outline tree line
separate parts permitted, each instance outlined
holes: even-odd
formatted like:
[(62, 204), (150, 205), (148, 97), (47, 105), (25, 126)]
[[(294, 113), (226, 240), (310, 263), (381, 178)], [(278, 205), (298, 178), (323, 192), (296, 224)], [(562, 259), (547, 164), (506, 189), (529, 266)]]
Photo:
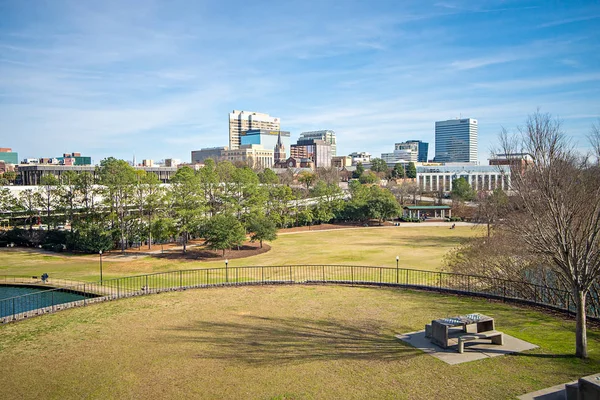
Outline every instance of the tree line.
[[(28, 188), (14, 196), (8, 188), (0, 188), (0, 212), (6, 225), (22, 225), (30, 232), (35, 225), (44, 224), (55, 233), (50, 236), (55, 243), (40, 243), (51, 248), (63, 245), (72, 250), (95, 252), (118, 248), (124, 251), (127, 247), (178, 240), (186, 252), (190, 238), (203, 238), (209, 248), (224, 251), (240, 245), (248, 238), (261, 244), (275, 239), (279, 228), (326, 223), (333, 221), (365, 221), (371, 219), (382, 221), (399, 216), (400, 207), (396, 197), (387, 189), (352, 180), (348, 194), (339, 188), (339, 172), (335, 169), (325, 169), (314, 172), (302, 172), (296, 178), (300, 185), (294, 186), (289, 174), (279, 176), (269, 169), (257, 172), (246, 166), (237, 166), (228, 161), (207, 160), (205, 166), (196, 171), (188, 166), (180, 167), (167, 185), (161, 183), (155, 174), (136, 169), (123, 160), (108, 158), (100, 162), (96, 180), (88, 171), (80, 174), (68, 171), (59, 178), (52, 175), (43, 175), (37, 190)], [(65, 233), (56, 234), (57, 226)]]

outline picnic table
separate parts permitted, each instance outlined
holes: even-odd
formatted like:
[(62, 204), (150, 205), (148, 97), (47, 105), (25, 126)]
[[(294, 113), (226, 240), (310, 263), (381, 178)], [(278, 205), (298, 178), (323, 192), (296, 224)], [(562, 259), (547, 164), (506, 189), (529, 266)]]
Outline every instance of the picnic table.
[(494, 318), (478, 313), (461, 316), (443, 318), (432, 321), (431, 328), (431, 341), (441, 347), (445, 349), (449, 347), (450, 332), (450, 328), (461, 327), (463, 332), (467, 332), (467, 326), (476, 325), (476, 333), (483, 332), (494, 331)]

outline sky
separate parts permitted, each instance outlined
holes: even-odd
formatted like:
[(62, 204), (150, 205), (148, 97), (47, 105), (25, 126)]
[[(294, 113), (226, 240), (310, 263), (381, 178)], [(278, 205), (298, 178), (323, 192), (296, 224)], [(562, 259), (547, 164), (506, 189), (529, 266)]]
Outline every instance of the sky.
[(228, 145), (228, 115), (233, 109), (263, 112), (281, 118), (281, 129), (291, 132), (293, 142), (302, 131), (333, 129), (337, 132), (338, 155), (364, 150), (376, 156), (393, 151), (394, 143), (416, 138), (430, 143), (429, 159), (434, 157), (434, 121), (461, 117), (479, 120), (479, 160), (484, 165), (501, 129), (516, 130), (537, 108), (563, 120), (563, 128), (579, 149), (586, 150), (586, 136), (600, 116), (600, 1), (455, 0), (425, 1), (379, 0), (288, 0), (284, 1), (128, 0), (0, 0), (0, 147), (11, 147), (22, 158), (61, 156), (64, 152), (79, 152), (92, 158), (94, 164), (109, 156), (130, 160), (176, 158), (189, 162), (192, 149)]

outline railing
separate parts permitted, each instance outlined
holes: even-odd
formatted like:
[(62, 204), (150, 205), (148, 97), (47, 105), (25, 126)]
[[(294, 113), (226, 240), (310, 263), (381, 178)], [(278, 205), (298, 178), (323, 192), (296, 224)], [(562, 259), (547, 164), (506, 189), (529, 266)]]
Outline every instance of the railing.
[[(75, 306), (83, 306), (95, 302), (168, 291), (208, 287), (265, 284), (320, 283), (396, 286), (483, 297), (526, 303), (569, 313), (575, 312), (575, 304), (569, 291), (518, 281), (478, 276), (400, 268), (336, 265), (291, 265), (289, 266), (260, 266), (215, 268), (172, 271), (106, 280), (99, 282), (81, 283), (56, 289), (0, 300), (0, 322), (6, 322)], [(592, 319), (600, 319), (600, 310), (594, 306), (588, 306), (587, 316)], [(75, 300), (59, 302), (60, 298), (59, 292), (75, 294), (81, 297)]]

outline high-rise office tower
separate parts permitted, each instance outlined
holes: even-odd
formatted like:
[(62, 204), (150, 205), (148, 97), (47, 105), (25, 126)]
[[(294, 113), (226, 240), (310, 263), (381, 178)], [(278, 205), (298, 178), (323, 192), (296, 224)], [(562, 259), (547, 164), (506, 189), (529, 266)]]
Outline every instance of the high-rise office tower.
[(229, 149), (237, 149), (241, 146), (240, 134), (249, 130), (256, 129), (261, 129), (273, 131), (280, 131), (280, 119), (267, 115), (269, 114), (247, 111), (234, 110), (229, 115)]
[(435, 124), (435, 156), (434, 160), (437, 162), (450, 162), (477, 163), (478, 158), (477, 141), (477, 137), (478, 129), (477, 120), (470, 118), (465, 119), (456, 119), (444, 121), (437, 121)]
[(337, 156), (336, 149), (336, 135), (335, 131), (331, 130), (317, 130), (319, 131), (302, 132), (299, 137), (298, 144), (300, 144), (305, 139), (321, 140), (331, 145), (331, 150), (332, 156)]

